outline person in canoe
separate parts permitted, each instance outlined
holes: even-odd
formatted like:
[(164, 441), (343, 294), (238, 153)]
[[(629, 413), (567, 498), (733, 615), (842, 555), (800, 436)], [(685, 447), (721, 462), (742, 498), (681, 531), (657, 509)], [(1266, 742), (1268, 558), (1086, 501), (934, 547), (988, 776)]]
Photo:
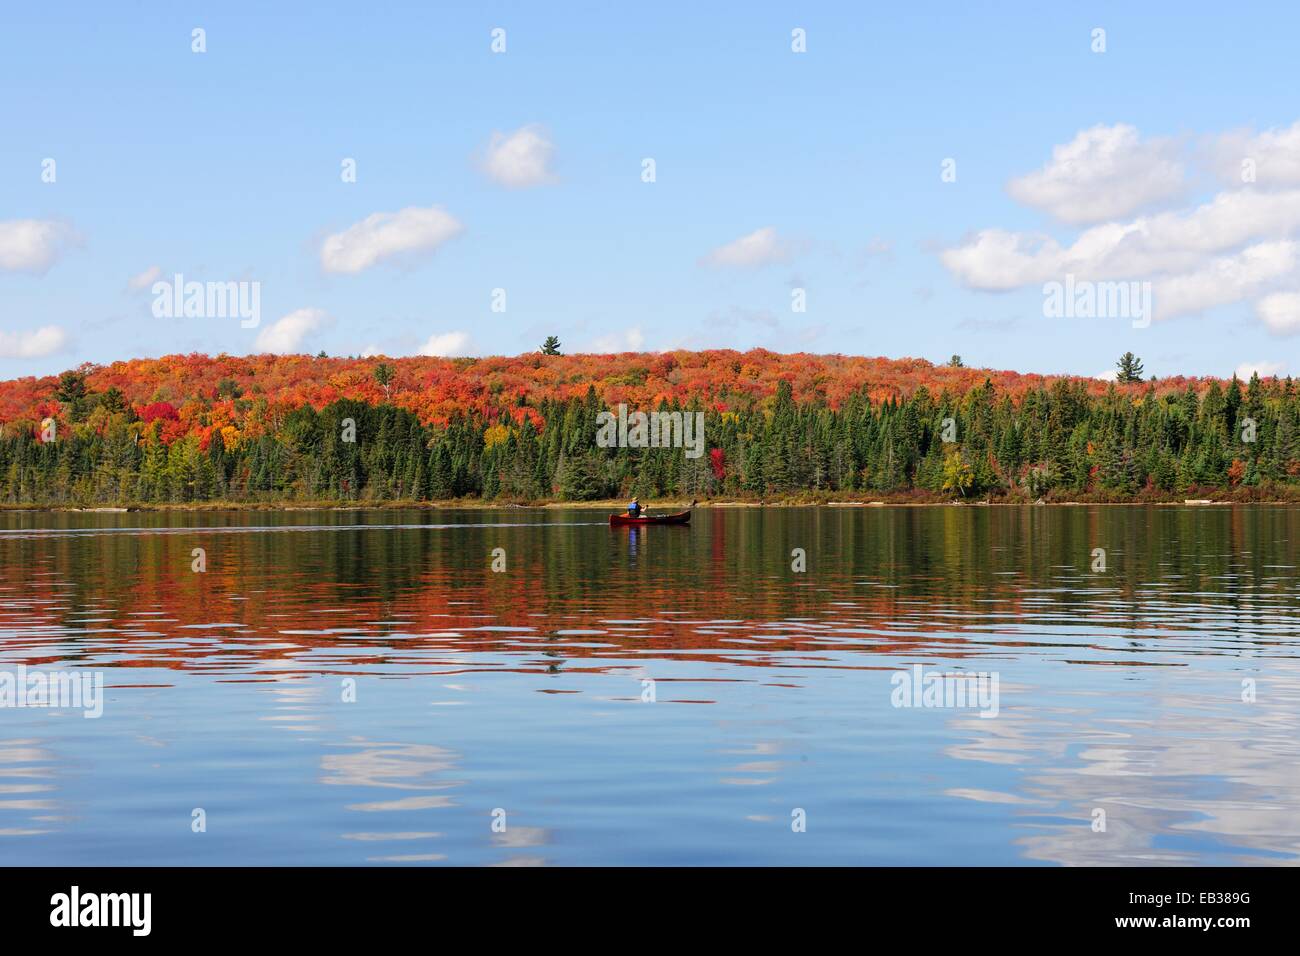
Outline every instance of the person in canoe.
[[(640, 505), (638, 499), (634, 497), (627, 507), (625, 512), (610, 515), (608, 520), (611, 527), (618, 527), (630, 525), (685, 525), (689, 523), (691, 513), (690, 509), (674, 514), (658, 514), (652, 515)], [(696, 502), (692, 501), (691, 508), (695, 506)]]

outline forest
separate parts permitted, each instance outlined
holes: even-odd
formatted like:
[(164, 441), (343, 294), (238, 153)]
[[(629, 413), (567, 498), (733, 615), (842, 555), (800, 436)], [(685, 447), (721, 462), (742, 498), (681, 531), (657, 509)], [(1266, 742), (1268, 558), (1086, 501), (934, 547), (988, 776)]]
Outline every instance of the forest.
[[(729, 351), (561, 355), (554, 349), (520, 356), (476, 359), (189, 355), (82, 366), (58, 375), (0, 381), (0, 504), (11, 507), (83, 507), (223, 503), (548, 502), (617, 498), (775, 501), (1112, 501), (1211, 498), (1300, 501), (1300, 397), (1291, 379), (1141, 378), (1138, 360), (1126, 355), (1117, 381), (966, 368), (956, 356), (945, 366), (923, 360)], [(705, 454), (692, 459), (679, 448), (599, 447), (597, 417), (621, 402), (641, 411), (703, 412)]]

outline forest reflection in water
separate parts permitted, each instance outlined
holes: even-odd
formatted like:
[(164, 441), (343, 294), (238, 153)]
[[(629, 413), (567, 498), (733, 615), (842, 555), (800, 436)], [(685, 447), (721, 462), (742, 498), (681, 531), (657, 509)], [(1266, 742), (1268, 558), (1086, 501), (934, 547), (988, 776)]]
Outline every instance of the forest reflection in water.
[[(688, 528), (608, 529), (603, 511), (555, 510), (0, 515), (0, 670), (102, 671), (107, 699), (101, 719), (45, 708), (0, 708), (0, 851), (13, 863), (742, 863), (1029, 864), (1294, 863), (1300, 850), (1296, 565), (1300, 509), (1284, 507), (964, 507), (699, 509)], [(890, 677), (919, 663), (927, 670), (996, 672), (1001, 700), (995, 720), (965, 709), (893, 707)], [(196, 808), (205, 810), (206, 833), (190, 827)]]

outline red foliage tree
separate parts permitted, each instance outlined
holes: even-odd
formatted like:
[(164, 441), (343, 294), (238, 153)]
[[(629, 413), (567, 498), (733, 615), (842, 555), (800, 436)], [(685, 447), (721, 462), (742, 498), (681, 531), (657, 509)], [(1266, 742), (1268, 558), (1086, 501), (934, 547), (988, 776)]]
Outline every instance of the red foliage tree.
[(715, 477), (720, 481), (725, 479), (726, 474), (725, 451), (721, 448), (714, 448), (710, 450), (710, 466)]
[(168, 402), (156, 402), (140, 408), (138, 415), (141, 421), (149, 423), (157, 419), (162, 419), (170, 421), (179, 421), (180, 416), (176, 408)]

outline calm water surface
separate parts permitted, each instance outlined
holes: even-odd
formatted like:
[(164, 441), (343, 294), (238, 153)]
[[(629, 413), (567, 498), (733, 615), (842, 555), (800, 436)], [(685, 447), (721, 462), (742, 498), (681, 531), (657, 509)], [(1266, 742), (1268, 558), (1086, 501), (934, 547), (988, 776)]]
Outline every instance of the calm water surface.
[[(1165, 507), (752, 509), (698, 511), (690, 528), (608, 529), (601, 511), (0, 514), (0, 674), (18, 667), (103, 674), (106, 701), (99, 720), (70, 709), (0, 708), (0, 862), (7, 864), (1294, 864), (1300, 857), (1300, 625), (1297, 608), (1300, 508)], [(970, 708), (893, 707), (893, 675), (918, 663), (929, 671), (997, 673), (1000, 708), (991, 719)], [(207, 572), (192, 572), (193, 548), (206, 549)], [(1093, 572), (1093, 548), (1105, 548), (1107, 571)], [(793, 549), (805, 549), (807, 572), (792, 571)], [(191, 830), (196, 807), (206, 814), (206, 833)], [(504, 549), (505, 572), (491, 570), (494, 548)]]

